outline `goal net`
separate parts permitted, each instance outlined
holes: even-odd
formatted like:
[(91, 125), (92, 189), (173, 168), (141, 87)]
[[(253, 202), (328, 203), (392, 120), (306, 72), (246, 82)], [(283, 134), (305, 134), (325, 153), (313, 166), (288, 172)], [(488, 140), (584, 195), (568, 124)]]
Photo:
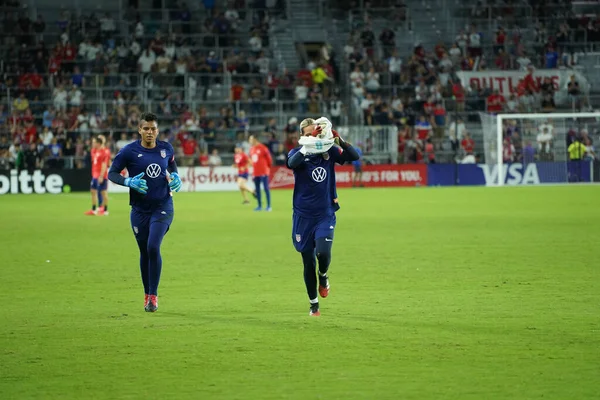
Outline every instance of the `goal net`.
[(593, 181), (593, 161), (596, 157), (596, 151), (594, 147), (600, 138), (600, 112), (588, 113), (520, 114), (501, 114), (495, 115), (480, 113), (483, 135), (484, 165), (482, 166), (487, 186), (589, 182)]

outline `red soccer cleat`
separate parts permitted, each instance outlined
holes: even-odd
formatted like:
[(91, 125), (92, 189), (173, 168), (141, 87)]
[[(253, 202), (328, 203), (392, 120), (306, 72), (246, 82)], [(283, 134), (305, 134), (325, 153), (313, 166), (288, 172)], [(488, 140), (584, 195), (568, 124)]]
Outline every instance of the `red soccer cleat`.
[(318, 287), (319, 294), (322, 298), (326, 298), (329, 294), (330, 288), (329, 282), (327, 274), (323, 275), (322, 276), (319, 272), (319, 289)]
[(99, 207), (97, 211), (97, 215), (100, 215), (101, 216), (105, 214), (104, 207)]
[(318, 303), (313, 303), (315, 304), (311, 304), (310, 309), (309, 316), (313, 316), (317, 317), (321, 315), (320, 312)]
[(329, 285), (325, 286), (323, 286), (319, 285), (319, 294), (321, 298), (326, 298), (328, 295), (330, 290)]
[(93, 216), (97, 215), (96, 211), (92, 210), (89, 210), (83, 214), (89, 216)]
[(149, 295), (149, 301), (145, 309), (146, 312), (156, 312), (158, 308), (158, 300), (156, 295)]
[(148, 306), (150, 299), (148, 294), (145, 294), (144, 301), (144, 308), (146, 309)]

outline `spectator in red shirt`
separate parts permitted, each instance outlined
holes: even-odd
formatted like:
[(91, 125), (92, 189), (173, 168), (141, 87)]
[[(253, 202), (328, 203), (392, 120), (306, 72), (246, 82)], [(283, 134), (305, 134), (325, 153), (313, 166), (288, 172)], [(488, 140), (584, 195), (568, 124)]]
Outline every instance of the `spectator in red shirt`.
[(21, 117), (21, 121), (25, 123), (32, 122), (33, 124), (34, 120), (34, 117), (31, 108), (27, 108), (24, 113)]
[(499, 27), (495, 34), (494, 43), (494, 52), (497, 53), (501, 50), (504, 50), (505, 41), (507, 36), (506, 33), (502, 27)]
[(25, 128), (25, 142), (29, 144), (38, 142), (37, 141), (37, 129), (32, 120), (26, 123)]
[(438, 59), (441, 60), (446, 52), (445, 46), (444, 45), (442, 41), (435, 46), (435, 53)]
[(237, 102), (242, 100), (242, 96), (244, 91), (244, 87), (238, 82), (237, 82), (233, 84), (231, 88), (230, 99), (231, 102)]
[(446, 110), (444, 106), (443, 102), (439, 101), (440, 102), (436, 102), (435, 107), (433, 111), (433, 116), (434, 128), (435, 136), (437, 140), (436, 144), (440, 144), (443, 139), (445, 130), (446, 114)]
[(62, 62), (62, 58), (60, 54), (56, 51), (54, 51), (48, 62), (48, 71), (50, 75), (54, 75), (58, 73), (60, 71)]
[(435, 106), (435, 100), (431, 97), (429, 97), (425, 103), (423, 105), (424, 114), (428, 117), (431, 117), (433, 114)]
[(508, 55), (504, 50), (503, 48), (498, 50), (497, 55), (494, 62), (497, 69), (502, 70), (507, 70), (509, 67), (509, 59)]
[(209, 166), (209, 156), (207, 151), (205, 150), (201, 151), (199, 161), (199, 162), (201, 166)]
[(36, 90), (41, 88), (44, 84), (44, 82), (42, 76), (34, 69), (29, 75), (29, 85), (30, 83), (32, 89)]
[(526, 84), (524, 80), (525, 79), (520, 79), (515, 91), (518, 97), (524, 96), (525, 95), (527, 91), (526, 88)]
[(188, 166), (192, 166), (194, 163), (194, 156), (196, 155), (197, 143), (195, 139), (192, 135), (187, 135), (186, 138), (181, 141), (182, 149), (183, 147), (184, 161), (184, 165)]
[(271, 100), (275, 100), (277, 95), (277, 89), (280, 83), (279, 79), (273, 72), (269, 72), (267, 79), (267, 84), (269, 88), (268, 97)]
[(297, 78), (302, 81), (305, 85), (310, 87), (313, 83), (312, 74), (308, 69), (301, 69), (297, 74)]
[(487, 97), (487, 109), (488, 113), (496, 114), (502, 112), (506, 103), (505, 98), (500, 94), (498, 90), (495, 90), (491, 95)]
[(19, 114), (18, 110), (17, 110), (13, 108), (12, 115), (8, 118), (7, 122), (10, 130), (14, 129), (21, 123), (22, 119), (21, 115)]
[(65, 72), (72, 73), (75, 63), (75, 59), (77, 55), (77, 49), (69, 40), (63, 48), (62, 51), (63, 68)]
[(527, 67), (528, 73), (525, 77), (524, 80), (525, 89), (527, 89), (533, 93), (537, 93), (539, 90), (538, 84), (533, 76), (534, 71), (534, 67), (533, 66), (529, 66)]
[(461, 82), (460, 83), (460, 80), (452, 84), (452, 92), (456, 102), (456, 111), (460, 112), (464, 112), (465, 110), (465, 92)]
[(404, 155), (405, 149), (406, 149), (406, 145), (410, 138), (410, 128), (406, 125), (403, 129), (399, 130), (398, 131), (398, 152), (399, 154)]
[(473, 139), (469, 135), (468, 131), (465, 131), (464, 134), (463, 139), (461, 142), (461, 147), (466, 154), (472, 154), (474, 151), (475, 147), (475, 143)]
[(428, 140), (425, 145), (425, 152), (427, 155), (428, 163), (432, 164), (436, 163), (435, 159), (435, 155), (434, 146), (431, 140)]
[(192, 112), (189, 109), (187, 105), (184, 105), (184, 109), (180, 116), (182, 122), (188, 123), (187, 122), (188, 120), (192, 120), (193, 121), (194, 116)]
[(20, 75), (18, 81), (18, 85), (20, 90), (24, 90), (27, 86), (29, 84), (30, 78), (30, 74), (28, 73), (24, 73)]

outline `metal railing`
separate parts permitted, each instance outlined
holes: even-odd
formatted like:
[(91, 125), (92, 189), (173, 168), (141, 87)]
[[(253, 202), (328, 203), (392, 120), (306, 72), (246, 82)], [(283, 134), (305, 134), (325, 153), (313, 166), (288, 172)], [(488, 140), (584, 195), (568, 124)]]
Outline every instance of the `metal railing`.
[[(393, 163), (407, 161), (399, 151), (401, 135), (404, 139), (412, 138), (414, 132), (409, 128), (407, 132), (403, 125), (401, 131), (394, 125), (387, 126), (337, 126), (340, 133), (347, 139), (363, 150), (365, 161), (369, 163)], [(214, 129), (214, 135), (207, 135), (199, 131), (185, 129), (181, 129), (188, 133), (186, 140), (195, 140), (195, 149), (193, 154), (184, 154), (177, 136), (178, 130), (161, 134), (160, 139), (170, 141), (175, 148), (177, 162), (181, 165), (199, 165), (199, 156), (215, 149), (219, 150), (221, 156), (224, 161), (224, 165), (228, 165), (233, 156), (232, 151), (234, 146), (247, 140), (249, 134), (257, 135), (261, 141), (266, 142), (271, 138), (260, 129), (254, 129), (246, 132), (242, 131)], [(482, 152), (484, 138), (481, 125), (479, 112), (452, 112), (448, 114), (440, 136), (436, 134), (434, 139), (436, 144), (435, 153), (438, 162), (453, 162), (460, 153), (460, 148), (452, 148), (449, 130), (450, 122), (461, 118), (465, 123), (467, 129), (476, 143), (476, 153)], [(44, 154), (42, 166), (53, 168), (89, 168), (89, 149), (90, 141), (85, 141), (83, 155), (75, 156), (54, 156), (49, 153), (49, 149), (42, 151)], [(571, 125), (587, 129), (589, 136), (595, 140), (600, 139), (600, 123), (597, 118), (574, 118), (575, 122)], [(60, 143), (73, 151), (76, 143), (80, 153), (82, 142), (77, 135), (63, 136), (58, 135)], [(277, 137), (278, 143), (286, 146), (293, 146), (298, 137), (296, 132), (289, 136), (281, 134)], [(117, 142), (120, 135), (109, 135), (108, 145), (114, 155), (118, 151)], [(14, 165), (13, 155), (0, 152), (0, 166), (10, 162)], [(127, 130), (128, 134), (126, 143), (137, 138), (137, 131)], [(523, 131), (523, 137), (535, 141), (535, 137)], [(547, 118), (552, 119), (553, 114), (549, 113)], [(28, 165), (20, 165), (22, 169)]]
[[(187, 135), (186, 140), (195, 140), (194, 152), (190, 154), (184, 154), (182, 144), (174, 133), (162, 135), (160, 139), (170, 141), (175, 148), (176, 160), (179, 165), (200, 165), (200, 156), (215, 149), (219, 151), (222, 158), (228, 162), (233, 159), (233, 147), (246, 141), (250, 134), (257, 135), (260, 141), (266, 142), (271, 138), (261, 130), (255, 130), (247, 132), (239, 132), (227, 130), (213, 130), (214, 135), (208, 135), (198, 131), (186, 131)], [(397, 129), (395, 126), (374, 126), (370, 127), (352, 126), (340, 126), (339, 128), (341, 134), (363, 150), (365, 162), (374, 163), (398, 163)], [(36, 162), (36, 168), (54, 168), (75, 169), (88, 168), (90, 164), (89, 154), (90, 144), (87, 139), (82, 156), (57, 156), (49, 153), (50, 147), (46, 147), (40, 163)], [(60, 138), (62, 149), (67, 142), (72, 150), (77, 142), (80, 147), (81, 143), (78, 137), (69, 136), (68, 138)], [(117, 141), (118, 137), (109, 136), (107, 144), (113, 156), (118, 152)], [(279, 136), (277, 143), (288, 147), (287, 139), (291, 139), (293, 144), (297, 138), (297, 132), (289, 137)], [(7, 162), (11, 163), (14, 168), (15, 159), (10, 155), (4, 158), (0, 152), (0, 165)], [(125, 143), (129, 143), (137, 138), (137, 132), (129, 131), (128, 139)], [(28, 145), (23, 145), (21, 150), (27, 150)], [(20, 168), (27, 168), (27, 165), (19, 165)], [(286, 148), (285, 153), (290, 150)]]

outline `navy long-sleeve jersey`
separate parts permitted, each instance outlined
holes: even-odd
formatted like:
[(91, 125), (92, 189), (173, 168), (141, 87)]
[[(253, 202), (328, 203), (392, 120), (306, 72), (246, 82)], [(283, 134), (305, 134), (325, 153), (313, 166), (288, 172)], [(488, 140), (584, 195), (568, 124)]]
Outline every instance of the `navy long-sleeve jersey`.
[(171, 200), (171, 192), (168, 184), (167, 175), (167, 171), (170, 173), (177, 172), (177, 168), (174, 157), (174, 149), (170, 143), (162, 141), (157, 141), (155, 147), (151, 149), (143, 147), (140, 140), (123, 147), (116, 156), (109, 171), (109, 179), (117, 184), (124, 185), (125, 178), (119, 174), (125, 167), (128, 171), (129, 177), (133, 177), (143, 172), (143, 177), (146, 181), (148, 186), (147, 194), (142, 194), (130, 188), (130, 205), (143, 209), (150, 209), (158, 207)]
[(304, 156), (299, 152), (300, 147), (291, 150), (288, 155), (287, 167), (293, 170), (295, 181), (293, 196), (293, 210), (295, 214), (309, 218), (317, 218), (334, 215), (338, 208), (334, 163), (342, 164), (358, 159), (358, 155), (352, 146), (348, 145), (345, 150), (340, 147), (334, 146), (326, 153), (329, 157), (325, 157), (321, 154)]

